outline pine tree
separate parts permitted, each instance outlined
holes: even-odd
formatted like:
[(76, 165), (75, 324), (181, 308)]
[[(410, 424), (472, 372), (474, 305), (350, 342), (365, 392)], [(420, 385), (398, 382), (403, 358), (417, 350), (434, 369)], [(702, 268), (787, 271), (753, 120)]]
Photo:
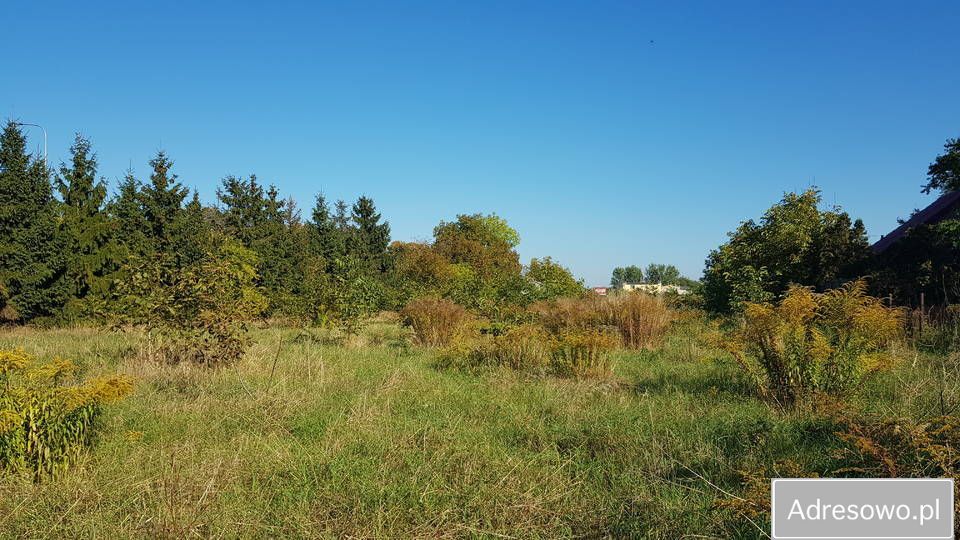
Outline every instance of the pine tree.
[(389, 223), (385, 222), (381, 223), (381, 215), (376, 210), (373, 200), (362, 195), (353, 206), (351, 210), (351, 219), (356, 228), (353, 238), (354, 252), (358, 258), (369, 270), (382, 271), (384, 266), (386, 250), (390, 240), (390, 230)]
[(73, 302), (82, 300), (92, 295), (102, 295), (108, 290), (110, 279), (109, 274), (118, 268), (118, 250), (115, 239), (115, 227), (105, 210), (106, 184), (96, 178), (97, 168), (96, 156), (92, 153), (90, 141), (78, 134), (70, 150), (72, 157), (70, 165), (62, 164), (55, 182), (62, 200), (61, 209), (60, 234), (65, 246), (65, 281)]
[(1, 292), (0, 319), (26, 321), (36, 317), (54, 315), (64, 302), (66, 295), (63, 278), (63, 249), (57, 234), (56, 209), (50, 181), (50, 174), (44, 162), (27, 154), (26, 141), (17, 124), (11, 121), (7, 123), (0, 138), (0, 286)]

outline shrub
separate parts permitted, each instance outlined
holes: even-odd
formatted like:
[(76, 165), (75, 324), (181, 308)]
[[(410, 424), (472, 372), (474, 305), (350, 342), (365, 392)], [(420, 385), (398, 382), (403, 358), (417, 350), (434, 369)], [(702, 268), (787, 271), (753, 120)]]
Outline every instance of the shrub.
[(164, 257), (134, 265), (128, 281), (123, 287), (123, 315), (127, 321), (145, 326), (148, 332), (147, 357), (168, 363), (191, 362), (210, 366), (230, 363), (242, 358), (248, 345), (248, 323), (263, 311), (267, 301), (255, 286), (257, 258), (255, 253), (232, 241), (225, 241), (217, 251), (208, 254), (199, 263), (183, 268), (173, 267)]
[(437, 298), (420, 298), (410, 302), (402, 309), (401, 314), (404, 325), (411, 327), (413, 331), (414, 339), (417, 344), (429, 347), (439, 347), (451, 344), (456, 336), (460, 333), (467, 319), (467, 313), (464, 308), (449, 300)]
[(674, 312), (668, 308), (663, 299), (640, 292), (633, 292), (605, 300), (600, 304), (603, 311), (603, 320), (608, 324), (617, 328), (624, 346), (633, 349), (648, 349), (653, 348), (660, 344), (671, 323), (675, 319)]
[(891, 359), (885, 350), (892, 340), (902, 335), (903, 315), (900, 310), (886, 307), (877, 299), (866, 295), (865, 282), (858, 281), (821, 294), (802, 287), (792, 287), (778, 305), (762, 304), (747, 304), (744, 313), (744, 323), (727, 344), (727, 348), (757, 384), (762, 396), (786, 407), (812, 393), (840, 394), (855, 385), (866, 374), (886, 367)]
[(609, 333), (601, 330), (564, 331), (553, 339), (551, 345), (551, 367), (553, 372), (560, 376), (568, 376), (580, 378), (591, 377), (607, 377), (612, 375), (612, 361), (609, 353), (617, 344), (617, 339)]
[(37, 364), (32, 357), (19, 350), (15, 351), (0, 351), (0, 468), (10, 471), (28, 471), (37, 480), (61, 472), (79, 457), (84, 448), (90, 444), (95, 425), (104, 404), (121, 398), (132, 390), (132, 382), (122, 375), (79, 382), (73, 379), (77, 367), (69, 361), (59, 360), (46, 364)]

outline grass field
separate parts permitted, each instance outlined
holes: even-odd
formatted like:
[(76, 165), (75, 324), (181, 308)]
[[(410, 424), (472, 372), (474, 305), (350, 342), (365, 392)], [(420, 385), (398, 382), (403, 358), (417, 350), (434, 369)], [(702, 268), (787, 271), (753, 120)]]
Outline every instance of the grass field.
[[(658, 351), (617, 353), (613, 380), (591, 381), (525, 376), (504, 369), (475, 374), (436, 369), (432, 351), (396, 346), (399, 328), (381, 323), (364, 329), (364, 337), (341, 347), (316, 333), (281, 327), (259, 328), (247, 357), (235, 366), (214, 370), (188, 366), (158, 366), (137, 359), (138, 335), (91, 330), (8, 330), (0, 335), (0, 348), (22, 347), (42, 358), (65, 357), (77, 361), (88, 374), (121, 371), (137, 378), (135, 394), (107, 409), (97, 442), (79, 464), (60, 478), (39, 484), (17, 477), (0, 478), (0, 531), (4, 537), (495, 537), (499, 538), (614, 537), (761, 537), (768, 524), (739, 518), (717, 504), (741, 491), (741, 470), (755, 470), (788, 458), (824, 475), (830, 473), (830, 439), (815, 416), (777, 411), (753, 397), (731, 361), (704, 343), (694, 325), (681, 325)], [(862, 388), (857, 405), (894, 417), (917, 415), (956, 396), (957, 373), (942, 361), (906, 353), (895, 372)]]

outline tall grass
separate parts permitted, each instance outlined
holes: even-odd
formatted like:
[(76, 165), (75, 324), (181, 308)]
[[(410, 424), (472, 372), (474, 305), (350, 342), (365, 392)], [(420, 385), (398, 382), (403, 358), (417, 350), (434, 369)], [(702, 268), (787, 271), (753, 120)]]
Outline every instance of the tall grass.
[(435, 298), (420, 298), (411, 301), (400, 312), (403, 323), (412, 329), (414, 338), (417, 344), (429, 347), (441, 347), (451, 344), (456, 336), (461, 332), (468, 317), (466, 310), (449, 299)]
[(614, 329), (619, 336), (621, 345), (631, 349), (650, 349), (659, 345), (676, 317), (675, 312), (669, 308), (661, 298), (639, 292), (606, 297), (592, 296), (576, 299), (566, 298), (553, 301), (536, 303), (530, 308), (537, 321), (555, 336), (572, 331)]

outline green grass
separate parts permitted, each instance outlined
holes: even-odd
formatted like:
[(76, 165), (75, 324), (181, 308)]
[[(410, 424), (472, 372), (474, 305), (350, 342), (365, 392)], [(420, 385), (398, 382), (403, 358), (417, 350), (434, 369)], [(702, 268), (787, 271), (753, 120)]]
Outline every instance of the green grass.
[[(493, 537), (540, 538), (575, 537), (758, 537), (755, 525), (716, 508), (716, 502), (740, 490), (740, 472), (790, 458), (828, 474), (828, 442), (814, 420), (774, 410), (752, 397), (734, 368), (688, 329), (674, 333), (660, 351), (617, 354), (614, 380), (588, 381), (528, 376), (500, 369), (478, 375), (435, 369), (433, 352), (396, 346), (398, 329), (381, 324), (367, 331), (368, 343), (335, 346), (292, 329), (272, 327), (255, 331), (255, 343), (241, 364), (219, 370), (149, 365), (136, 359), (137, 335), (86, 330), (9, 330), (0, 335), (0, 348), (21, 346), (42, 358), (63, 357), (77, 361), (90, 374), (120, 370), (137, 378), (135, 394), (107, 410), (98, 441), (81, 463), (60, 478), (36, 485), (20, 477), (0, 477), (0, 531), (4, 537)], [(897, 389), (921, 386), (925, 371), (909, 365), (864, 390), (864, 399), (875, 407), (906, 415), (932, 405), (929, 388), (904, 401)]]

